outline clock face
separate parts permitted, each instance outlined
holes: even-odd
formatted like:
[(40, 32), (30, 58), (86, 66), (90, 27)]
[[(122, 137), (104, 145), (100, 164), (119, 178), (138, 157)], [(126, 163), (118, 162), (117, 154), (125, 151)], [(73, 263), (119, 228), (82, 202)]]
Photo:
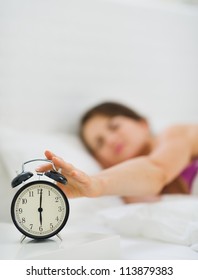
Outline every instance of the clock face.
[(12, 202), (11, 209), (11, 213), (13, 221), (16, 227), (25, 235), (29, 237), (38, 239), (51, 237), (59, 232), (63, 228), (67, 221), (69, 214), (69, 204), (67, 199), (63, 191), (54, 184), (50, 182), (46, 181), (35, 181), (27, 184), (22, 187), (15, 195)]

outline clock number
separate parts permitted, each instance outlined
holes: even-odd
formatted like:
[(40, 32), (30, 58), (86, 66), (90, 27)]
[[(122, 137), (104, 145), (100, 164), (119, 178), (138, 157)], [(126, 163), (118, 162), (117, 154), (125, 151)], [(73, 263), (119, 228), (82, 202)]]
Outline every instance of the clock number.
[(59, 202), (59, 197), (55, 197), (55, 202)]
[(37, 194), (40, 194), (42, 191), (42, 189), (37, 189)]
[(59, 217), (58, 216), (54, 219), (57, 221), (59, 221)]
[(34, 195), (33, 191), (29, 191), (29, 197), (34, 197)]
[(22, 208), (19, 208), (18, 212), (19, 210), (19, 214), (20, 214), (24, 211), (23, 210)]
[(27, 203), (27, 199), (25, 198), (22, 199), (22, 204), (26, 204)]
[(52, 195), (51, 194), (50, 190), (48, 190), (48, 196)]
[(22, 219), (22, 223), (25, 223), (26, 221), (24, 217)]
[(34, 228), (33, 227), (33, 224), (30, 224), (30, 229)]
[(59, 213), (60, 212), (62, 211), (62, 207), (60, 205), (58, 208)]
[(43, 230), (42, 226), (40, 226), (39, 229), (40, 232), (44, 231)]
[(52, 231), (54, 227), (52, 223), (50, 223), (50, 228)]

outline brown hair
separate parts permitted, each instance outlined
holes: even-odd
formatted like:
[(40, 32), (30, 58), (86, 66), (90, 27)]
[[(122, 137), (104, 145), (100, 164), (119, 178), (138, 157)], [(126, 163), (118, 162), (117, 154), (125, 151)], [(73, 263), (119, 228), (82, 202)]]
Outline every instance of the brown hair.
[(80, 124), (80, 136), (83, 142), (88, 149), (90, 151), (89, 147), (88, 147), (83, 135), (83, 127), (88, 120), (97, 115), (104, 115), (110, 117), (119, 116), (119, 115), (128, 117), (134, 120), (139, 121), (145, 120), (145, 118), (141, 115), (135, 111), (128, 107), (122, 104), (114, 102), (105, 102), (95, 106), (89, 110), (82, 116)]
[(132, 118), (133, 119), (138, 121), (146, 119), (145, 118), (130, 108), (124, 105), (118, 103), (112, 102), (105, 102), (95, 106), (86, 112), (82, 118), (81, 119), (81, 127), (92, 117), (96, 115), (103, 115), (111, 117), (120, 115)]

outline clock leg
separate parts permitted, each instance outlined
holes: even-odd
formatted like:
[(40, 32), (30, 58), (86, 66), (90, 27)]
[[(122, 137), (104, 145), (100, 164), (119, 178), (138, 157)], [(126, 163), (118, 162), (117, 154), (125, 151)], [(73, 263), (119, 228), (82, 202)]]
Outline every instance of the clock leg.
[(63, 240), (61, 236), (58, 234), (57, 235), (57, 236), (60, 240), (61, 242)]
[(22, 236), (20, 240), (20, 243), (22, 243), (26, 237), (27, 236), (23, 235)]

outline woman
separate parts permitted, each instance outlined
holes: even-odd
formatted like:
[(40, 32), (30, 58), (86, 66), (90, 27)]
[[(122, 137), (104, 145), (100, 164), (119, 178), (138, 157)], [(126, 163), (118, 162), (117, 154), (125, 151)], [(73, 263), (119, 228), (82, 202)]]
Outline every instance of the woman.
[[(117, 103), (107, 102), (94, 107), (85, 114), (82, 119), (80, 135), (87, 148), (98, 161), (104, 169), (96, 175), (89, 176), (49, 151), (44, 152), (47, 158), (52, 160), (57, 169), (61, 168), (62, 174), (66, 176), (69, 184), (65, 187), (60, 184), (59, 185), (68, 197), (79, 197), (81, 196), (94, 197), (106, 195), (116, 195), (121, 196), (126, 203), (138, 201), (146, 201), (155, 199), (162, 193), (190, 193), (191, 189), (192, 180), (197, 172), (198, 166), (196, 159), (198, 156), (198, 125), (176, 125), (168, 128), (157, 136), (152, 134), (146, 119), (134, 111), (127, 107)], [(37, 171), (43, 172), (51, 168), (51, 164), (47, 164), (37, 168)]]

